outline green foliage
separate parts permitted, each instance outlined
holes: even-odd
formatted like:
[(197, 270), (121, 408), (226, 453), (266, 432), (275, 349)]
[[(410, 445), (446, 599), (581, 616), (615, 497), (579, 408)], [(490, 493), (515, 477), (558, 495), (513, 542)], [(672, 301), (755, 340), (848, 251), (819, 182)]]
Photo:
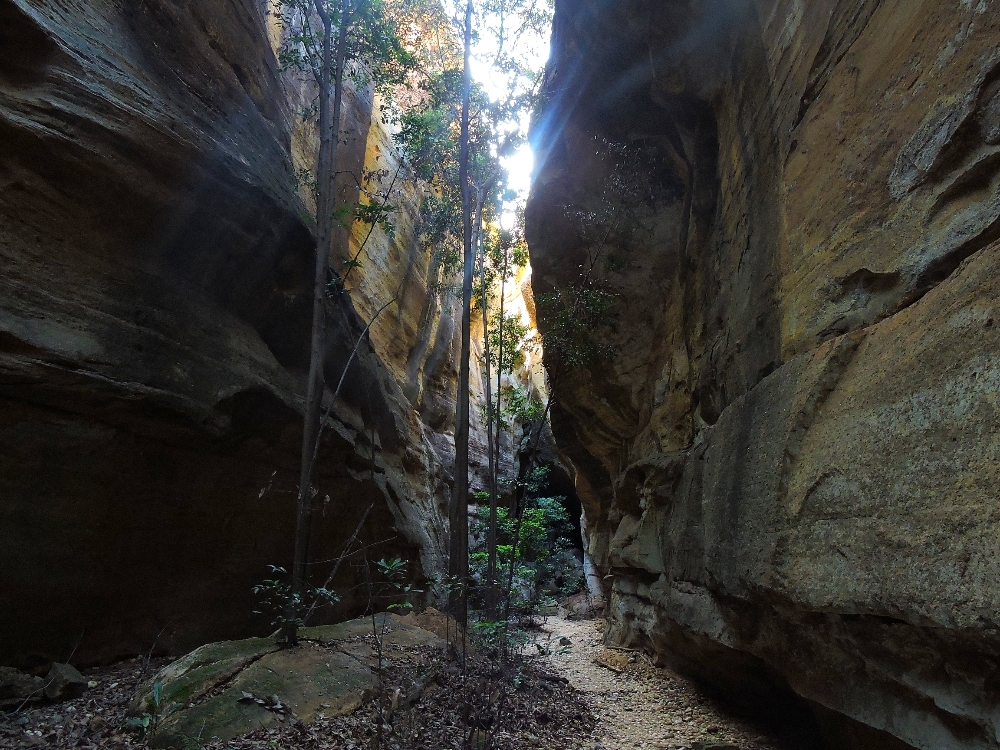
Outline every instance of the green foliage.
[[(430, 75), (422, 84), (422, 102), (401, 115), (399, 131), (394, 139), (416, 174), (428, 184), (428, 190), (421, 207), (421, 247), (435, 254), (440, 287), (461, 268), (463, 242), (462, 191), (460, 181), (460, 119), (462, 95), (462, 70), (453, 67)], [(469, 171), (473, 184), (484, 184), (502, 172), (499, 162), (491, 146), (492, 139), (482, 114), (491, 105), (481, 86), (473, 86), (471, 105)], [(495, 204), (483, 205), (483, 217), (487, 225), (496, 212)]]
[(536, 504), (546, 531), (545, 542), (549, 545), (549, 549), (555, 549), (564, 548), (572, 545), (569, 541), (570, 537), (573, 532), (573, 522), (564, 506), (565, 497), (545, 497), (534, 500)]
[(544, 405), (538, 397), (528, 393), (525, 389), (515, 386), (505, 392), (506, 405), (505, 403), (506, 412), (509, 418), (523, 424), (529, 424), (541, 421), (545, 413)]
[(433, 252), (434, 273), (432, 275), (434, 285), (439, 288), (445, 286), (448, 280), (455, 276), (462, 266), (462, 252), (461, 199), (459, 195), (456, 204), (454, 195), (446, 194), (440, 196), (432, 193), (425, 196), (421, 206), (421, 245), (425, 251)]
[[(527, 425), (539, 422), (543, 418), (545, 410), (544, 405), (540, 398), (521, 387), (515, 385), (502, 389), (501, 397), (500, 420), (506, 424), (508, 428), (516, 424)], [(480, 405), (481, 419), (486, 422), (490, 406), (484, 403)]]
[(383, 595), (387, 593), (395, 598), (402, 597), (402, 601), (391, 602), (386, 609), (393, 610), (409, 610), (414, 606), (411, 600), (412, 596), (419, 593), (423, 593), (422, 589), (416, 588), (414, 584), (406, 582), (407, 564), (404, 560), (397, 558), (388, 559), (383, 558), (375, 563), (375, 567), (384, 580), (381, 587)]
[(334, 212), (334, 220), (342, 229), (349, 229), (353, 221), (352, 211), (352, 207), (347, 205), (341, 205), (336, 208)]
[(483, 273), (481, 277), (477, 276), (474, 284), (473, 301), (476, 309), (481, 310), (485, 300), (492, 317), (495, 308), (499, 307), (495, 292), (500, 282), (507, 283), (514, 279), (519, 270), (527, 266), (529, 260), (527, 246), (523, 231), (523, 207), (519, 207), (517, 225), (512, 229), (504, 229), (495, 224), (484, 226), (481, 243), (482, 251)]
[[(526, 480), (528, 497), (521, 518), (519, 534), (517, 520), (506, 507), (497, 507), (497, 556), (499, 568), (506, 569), (510, 564), (513, 555), (515, 577), (513, 594), (516, 606), (530, 606), (538, 601), (539, 593), (538, 587), (558, 577), (565, 581), (563, 592), (568, 595), (578, 591), (581, 581), (574, 571), (566, 568), (563, 552), (572, 548), (573, 522), (564, 507), (565, 497), (534, 497), (546, 483), (549, 467), (542, 466), (535, 469)], [(485, 580), (488, 553), (485, 540), (488, 530), (488, 519), (481, 514), (472, 520), (472, 532), (475, 542), (470, 553), (470, 567), (474, 578)], [(531, 591), (526, 600), (520, 592)]]
[(473, 624), (472, 629), (473, 633), (483, 641), (487, 643), (497, 638), (503, 631), (506, 627), (507, 623), (503, 621), (487, 620), (480, 620)]
[[(491, 289), (500, 276), (508, 276), (528, 261), (522, 233), (502, 232), (497, 225), (504, 202), (513, 200), (514, 195), (504, 188), (507, 178), (500, 159), (509, 155), (526, 140), (520, 124), (535, 106), (542, 71), (532, 69), (535, 42), (547, 38), (552, 15), (552, 3), (547, 0), (487, 0), (478, 5), (477, 20), (483, 24), (474, 35), (490, 37), (490, 59), (480, 61), (489, 65), (492, 81), (504, 80), (503, 93), (493, 100), (479, 84), (474, 84), (470, 99), (469, 142), (469, 177), (474, 199), (482, 211), (472, 222), (482, 232), (478, 242), (487, 256), (486, 289)], [(443, 64), (427, 73), (415, 95), (416, 105), (401, 113), (396, 141), (417, 175), (429, 185), (421, 211), (421, 247), (434, 253), (435, 288), (448, 289), (461, 266), (463, 241), (462, 188), (459, 177), (460, 123), (463, 78), (459, 54), (439, 58)], [(486, 298), (479, 279), (472, 298), (479, 307)], [(501, 248), (507, 256), (501, 261)]]
[(603, 265), (605, 273), (620, 273), (625, 270), (628, 264), (627, 258), (622, 255), (614, 253), (607, 253), (604, 259)]
[(528, 633), (520, 629), (510, 628), (506, 621), (482, 619), (474, 623), (471, 628), (472, 637), (478, 648), (490, 652), (520, 653), (530, 639)]
[(433, 598), (442, 601), (446, 601), (450, 600), (452, 596), (460, 591), (464, 584), (460, 576), (444, 575), (440, 573), (435, 573), (430, 580), (430, 587)]
[(424, 102), (402, 114), (396, 141), (418, 176), (427, 182), (437, 191), (448, 194), (460, 193), (458, 182), (459, 132), (459, 119), (462, 91), (462, 71), (458, 69), (448, 69), (430, 76), (423, 84)]
[(549, 466), (540, 465), (532, 468), (528, 475), (524, 481), (525, 490), (528, 497), (537, 497), (547, 481), (550, 470)]
[(362, 263), (356, 259), (350, 258), (352, 259), (346, 259), (342, 262), (343, 270), (346, 272), (352, 269), (358, 268), (362, 267)]
[(371, 226), (380, 225), (390, 236), (394, 229), (388, 218), (390, 213), (396, 211), (398, 207), (380, 199), (379, 195), (370, 195), (367, 203), (359, 203), (355, 210), (355, 219)]
[(525, 352), (533, 350), (537, 345), (533, 338), (529, 338), (529, 329), (522, 321), (519, 314), (505, 314), (501, 321), (495, 316), (490, 321), (488, 334), (490, 347), (490, 364), (494, 371), (514, 372), (524, 364)]
[[(411, 6), (433, 4), (433, 0), (270, 0), (271, 12), (281, 27), (283, 41), (277, 55), (282, 70), (297, 72), (310, 79), (316, 87), (316, 99), (301, 110), (300, 115), (307, 121), (315, 120), (324, 101), (329, 106), (347, 79), (359, 90), (371, 86), (390, 107), (395, 93), (409, 83), (419, 59), (408, 48), (415, 40), (409, 37), (405, 45), (400, 34), (412, 37), (413, 28)], [(384, 175), (364, 175), (359, 182), (364, 199), (356, 206), (342, 205), (334, 209), (332, 220), (343, 229), (350, 229), (356, 220), (373, 227), (380, 226), (390, 235), (394, 230), (387, 216), (397, 208), (389, 202), (388, 190), (384, 196), (369, 188)], [(293, 177), (295, 189), (306, 188), (319, 205), (321, 189), (333, 190), (334, 173), (315, 174), (307, 170), (297, 170)], [(336, 68), (337, 50), (342, 30), (345, 36), (343, 77), (335, 70), (323, 70), (328, 62)], [(337, 295), (344, 288), (340, 280), (335, 279), (327, 284), (326, 296)], [(340, 139), (339, 123), (333, 123), (333, 138)], [(332, 86), (324, 91), (321, 86), (325, 76)], [(345, 276), (353, 270), (353, 266), (345, 268)]]
[[(402, 114), (397, 142), (417, 175), (428, 183), (432, 199), (427, 201), (422, 212), (424, 247), (442, 251), (441, 273), (446, 277), (455, 267), (451, 260), (460, 253), (462, 241), (461, 186), (459, 181), (460, 121), (462, 94), (462, 70), (456, 66), (436, 71), (422, 82), (420, 104)], [(483, 247), (511, 242), (510, 233), (502, 236), (497, 226), (502, 200), (511, 198), (501, 189), (506, 175), (499, 158), (511, 153), (524, 139), (513, 125), (533, 105), (524, 91), (525, 82), (538, 74), (528, 70), (523, 63), (514, 63), (513, 51), (519, 47), (513, 38), (505, 37), (494, 61), (494, 71), (509, 74), (507, 97), (492, 101), (480, 84), (474, 84), (470, 100), (469, 149), (469, 175), (473, 191), (481, 201), (482, 220), (474, 222), (483, 228)], [(535, 4), (514, 0), (505, 4), (500, 26), (510, 22), (515, 14)], [(498, 11), (498, 6), (482, 9), (487, 14)], [(518, 265), (524, 265), (527, 255), (522, 253)], [(522, 44), (518, 54), (526, 53)], [(508, 263), (510, 272), (516, 266)]]
[(315, 195), (319, 189), (314, 175), (312, 171), (308, 169), (296, 169), (293, 174), (293, 182), (296, 189), (297, 190), (303, 187), (307, 188), (311, 194)]
[(677, 201), (684, 197), (684, 185), (670, 178), (654, 180), (644, 175), (673, 175), (678, 170), (653, 168), (665, 158), (662, 154), (631, 144), (616, 143), (595, 135), (593, 147), (597, 162), (603, 164), (604, 172), (600, 192), (585, 206), (566, 206), (566, 213), (576, 226), (579, 238), (587, 253), (578, 278), (557, 290), (536, 295), (540, 315), (545, 321), (544, 344), (549, 372), (590, 367), (614, 354), (613, 347), (605, 341), (614, 330), (613, 309), (619, 298), (606, 275), (626, 272), (629, 264), (629, 246), (636, 241), (636, 235), (653, 231), (647, 215), (649, 207), (663, 200)]
[(383, 558), (375, 563), (376, 567), (381, 574), (388, 580), (395, 583), (405, 578), (407, 564), (400, 558), (394, 558), (390, 560)]
[(160, 723), (169, 712), (163, 712), (163, 682), (157, 679), (153, 684), (151, 695), (146, 704), (146, 711), (139, 717), (132, 717), (126, 722), (126, 726), (138, 730), (142, 738), (151, 738), (155, 735)]
[[(406, 84), (410, 73), (417, 64), (417, 58), (406, 49), (400, 37), (398, 17), (384, 0), (348, 0), (346, 16), (342, 17), (342, 3), (338, 0), (321, 0), (324, 10), (331, 20), (332, 36), (336, 38), (343, 23), (347, 25), (346, 74), (359, 88), (371, 85), (381, 96), (391, 99), (396, 87)], [(321, 19), (315, 8), (315, 0), (272, 0), (272, 13), (278, 20), (284, 32), (284, 41), (277, 54), (281, 69), (310, 74), (317, 84), (321, 79), (324, 32)]]
[(613, 347), (600, 340), (596, 334), (610, 325), (609, 313), (618, 296), (603, 283), (592, 279), (586, 279), (579, 283), (571, 284), (561, 289), (537, 295), (536, 302), (548, 325), (543, 338), (549, 368), (556, 366), (574, 369), (592, 365), (602, 359), (609, 359), (614, 353)]
[(550, 33), (554, 6), (553, 0), (481, 0), (480, 12), (491, 20), (491, 31), (496, 43), (492, 68), (508, 79), (507, 89), (515, 96), (530, 97), (534, 103), (538, 97), (537, 77), (539, 72), (530, 67), (531, 53), (529, 39), (546, 39)]
[(304, 586), (301, 594), (293, 593), (289, 575), (286, 569), (279, 566), (267, 565), (273, 577), (264, 580), (251, 589), (259, 601), (254, 613), (272, 616), (271, 626), (284, 628), (286, 624), (293, 623), (297, 629), (304, 625), (303, 617), (312, 608), (332, 605), (340, 601), (339, 595), (334, 591), (321, 587)]

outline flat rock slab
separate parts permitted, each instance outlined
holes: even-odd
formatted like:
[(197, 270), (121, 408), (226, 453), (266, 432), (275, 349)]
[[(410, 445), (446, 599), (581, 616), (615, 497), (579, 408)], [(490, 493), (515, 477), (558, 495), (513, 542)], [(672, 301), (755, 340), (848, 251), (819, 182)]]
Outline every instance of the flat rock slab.
[[(149, 744), (153, 747), (192, 750), (214, 738), (226, 741), (255, 730), (274, 726), (294, 718), (309, 723), (321, 713), (328, 717), (349, 714), (361, 704), (366, 693), (377, 686), (375, 662), (365, 638), (372, 633), (372, 619), (362, 618), (335, 625), (301, 629), (299, 645), (292, 649), (279, 649), (272, 639), (254, 639), (208, 644), (159, 671), (131, 708), (132, 715), (153, 714), (152, 687), (157, 681), (163, 685), (159, 713), (162, 718)], [(406, 647), (426, 646), (441, 647), (444, 642), (434, 634), (385, 614), (375, 620), (385, 644)]]
[(130, 714), (139, 715), (145, 710), (151, 710), (152, 700), (152, 684), (158, 680), (163, 686), (160, 713), (164, 715), (171, 713), (191, 703), (197, 702), (216, 686), (229, 681), (249, 665), (269, 653), (277, 651), (278, 647), (272, 639), (255, 638), (237, 641), (228, 641), (206, 644), (160, 670), (130, 706)]
[(348, 713), (359, 706), (366, 691), (376, 687), (375, 672), (354, 657), (315, 643), (304, 643), (295, 648), (268, 653), (242, 670), (229, 685), (201, 702), (168, 715), (150, 743), (156, 747), (192, 748), (215, 737), (224, 741), (263, 727), (270, 727), (290, 718), (287, 714), (251, 701), (241, 701), (245, 693), (269, 699), (274, 695), (300, 719), (310, 722), (321, 710), (332, 716)]

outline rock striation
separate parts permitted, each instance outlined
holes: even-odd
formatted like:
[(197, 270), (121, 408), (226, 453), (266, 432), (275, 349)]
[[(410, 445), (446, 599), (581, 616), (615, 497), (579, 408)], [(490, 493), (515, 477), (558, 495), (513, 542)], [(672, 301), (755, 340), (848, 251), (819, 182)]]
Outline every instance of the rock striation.
[[(313, 205), (298, 172), (314, 163), (316, 132), (299, 114), (312, 98), (308, 85), (278, 68), (275, 53), (281, 34), (257, 0), (54, 3), (41, 0), (0, 0), (0, 591), (0, 663), (43, 669), (51, 660), (91, 663), (155, 649), (181, 653), (208, 641), (262, 633), (268, 622), (255, 614), (251, 587), (267, 575), (267, 565), (290, 563), (311, 313)], [(349, 91), (345, 111), (345, 164), (355, 176), (381, 169), (396, 181), (396, 232), (342, 237), (352, 256), (365, 245), (362, 263), (330, 305), (325, 373), (329, 387), (343, 380), (319, 454), (320, 489), (312, 547), (318, 585), (369, 507), (372, 512), (359, 537), (376, 555), (406, 558), (415, 577), (443, 570), (449, 495), (457, 347), (452, 299), (433, 290), (434, 270), (415, 236), (421, 189), (395, 155), (376, 104), (366, 91)], [(344, 594), (339, 616), (365, 604), (356, 566), (344, 565), (334, 586)], [(357, 184), (343, 178), (341, 198), (357, 200)]]
[[(994, 748), (1000, 746), (998, 674), (998, 418), (1000, 286), (1000, 14), (992, 1), (625, 0), (557, 3), (546, 102), (534, 125), (540, 161), (527, 219), (536, 293), (567, 292), (586, 280), (617, 296), (595, 339), (608, 348), (604, 360), (554, 378), (553, 431), (585, 507), (591, 556), (604, 573), (614, 573), (609, 605), (617, 642), (645, 645), (750, 709), (799, 706), (830, 747)], [(551, 337), (559, 316), (542, 305), (538, 326)]]

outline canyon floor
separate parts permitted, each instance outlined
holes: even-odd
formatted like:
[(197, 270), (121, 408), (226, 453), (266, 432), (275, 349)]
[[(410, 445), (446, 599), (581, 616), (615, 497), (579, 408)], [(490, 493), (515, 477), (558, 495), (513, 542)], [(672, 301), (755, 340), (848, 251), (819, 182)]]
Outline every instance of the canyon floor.
[[(603, 646), (604, 620), (571, 620), (550, 616), (532, 631), (518, 689), (512, 692), (503, 725), (494, 738), (506, 750), (631, 750), (635, 748), (681, 750), (787, 750), (795, 745), (777, 744), (758, 728), (730, 714), (689, 680), (653, 664), (644, 653)], [(145, 680), (167, 661), (137, 659), (108, 668), (87, 671), (90, 688), (84, 696), (61, 704), (26, 706), (20, 711), (0, 715), (0, 748), (42, 747), (141, 750), (147, 745), (126, 727), (126, 707)], [(388, 750), (462, 748), (461, 704), (490, 684), (491, 663), (474, 661), (468, 678), (460, 677), (456, 667), (444, 668), (416, 706), (379, 746)], [(243, 750), (364, 748), (373, 745), (371, 727), (380, 725), (375, 704), (370, 702), (349, 716), (317, 720), (308, 727), (296, 721), (222, 742), (208, 742), (200, 746), (208, 750)], [(420, 655), (410, 649), (395, 649), (390, 657), (392, 679), (404, 680)]]
[(549, 671), (566, 678), (597, 719), (590, 746), (595, 750), (630, 750), (637, 748), (708, 750), (776, 750), (781, 747), (753, 726), (731, 715), (699, 689), (696, 684), (668, 670), (655, 667), (646, 655), (639, 652), (606, 648), (603, 644), (603, 620), (568, 620), (561, 617), (550, 617), (535, 640), (547, 655), (543, 659)]

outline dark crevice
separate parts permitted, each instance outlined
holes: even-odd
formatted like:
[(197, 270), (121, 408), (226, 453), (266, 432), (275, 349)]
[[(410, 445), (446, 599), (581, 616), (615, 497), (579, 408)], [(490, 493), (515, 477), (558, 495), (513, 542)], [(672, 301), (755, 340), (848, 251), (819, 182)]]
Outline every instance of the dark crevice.
[(824, 38), (810, 68), (804, 93), (801, 98), (798, 112), (792, 124), (792, 129), (796, 128), (803, 120), (809, 108), (819, 97), (843, 58), (863, 32), (879, 4), (879, 0), (866, 0), (859, 5), (848, 19), (842, 17), (845, 12), (849, 12), (854, 6), (849, 3), (839, 3), (829, 21)]
[[(859, 329), (855, 321), (847, 316), (840, 316), (818, 334), (817, 347), (834, 338), (877, 325), (910, 308), (936, 287), (944, 283), (972, 256), (1000, 239), (1000, 216), (978, 235), (938, 258), (931, 261), (912, 278), (911, 290), (894, 306)], [(843, 280), (841, 284), (864, 292), (879, 293), (890, 291), (903, 279), (902, 274), (895, 272), (878, 274), (865, 269), (861, 269)], [(836, 299), (842, 298), (848, 293), (844, 291)]]
[(0, 330), (0, 352), (24, 357), (37, 358), (41, 358), (51, 354), (44, 349), (36, 346), (26, 341), (7, 331)]
[[(235, 668), (233, 672), (223, 676), (216, 682), (197, 695), (188, 699), (188, 705), (199, 705), (212, 698), (222, 693), (230, 687), (245, 670), (266, 656), (277, 652), (277, 647), (264, 653), (255, 655), (250, 657)], [(193, 665), (191, 671), (202, 665)]]
[(1000, 240), (1000, 218), (997, 218), (977, 236), (928, 264), (917, 277), (914, 286), (914, 292), (892, 313), (893, 315), (914, 304), (935, 287), (946, 281), (967, 259), (977, 252)]
[(1000, 81), (1000, 63), (996, 63), (982, 78), (974, 102), (948, 142), (934, 160), (927, 172), (926, 179), (933, 182), (942, 182), (978, 149), (983, 142), (983, 131), (985, 124), (982, 115), (996, 92), (996, 87)]
[(971, 165), (937, 196), (928, 214), (928, 222), (934, 221), (942, 212), (950, 206), (972, 197), (977, 193), (983, 193), (987, 192), (1000, 171), (1000, 151), (985, 156)]
[(5, 83), (14, 88), (30, 88), (45, 78), (49, 66), (58, 53), (58, 46), (38, 24), (35, 20), (9, 0), (1, 0), (0, 5), (0, 83)]
[(688, 629), (666, 616), (659, 619), (655, 633), (631, 628), (622, 644), (637, 647), (653, 653), (658, 664), (669, 667), (696, 680), (705, 693), (733, 713), (742, 717), (776, 740), (779, 746), (799, 750), (824, 750), (827, 746), (809, 704), (792, 689), (782, 674), (764, 660), (744, 650), (725, 645)]
[(241, 441), (252, 435), (273, 443), (279, 440), (284, 427), (301, 419), (301, 415), (283, 401), (270, 389), (262, 386), (241, 391), (218, 402), (214, 408), (230, 417), (230, 428), (224, 436), (227, 441)]
[(840, 289), (835, 299), (842, 299), (846, 296), (859, 294), (872, 295), (890, 291), (898, 285), (901, 277), (900, 273), (896, 271), (890, 272), (874, 272), (867, 268), (860, 268), (841, 280), (839, 284)]

